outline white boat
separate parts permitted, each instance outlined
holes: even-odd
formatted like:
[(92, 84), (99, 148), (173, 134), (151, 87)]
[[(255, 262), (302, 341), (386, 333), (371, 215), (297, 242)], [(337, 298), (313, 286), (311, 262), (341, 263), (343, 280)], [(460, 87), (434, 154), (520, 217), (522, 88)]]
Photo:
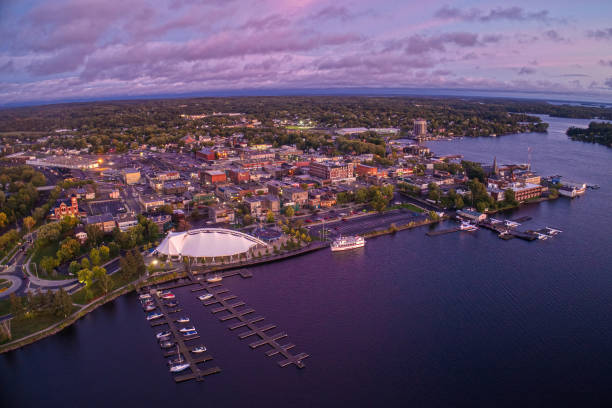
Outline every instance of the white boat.
[(156, 306), (154, 305), (146, 305), (144, 308), (144, 310), (148, 312), (152, 311), (156, 309)]
[(188, 363), (184, 363), (180, 364), (172, 365), (170, 368), (170, 372), (172, 372), (174, 373), (183, 371), (189, 367), (191, 365)]
[(516, 222), (508, 220), (505, 220), (504, 222), (505, 226), (512, 228), (514, 228), (520, 226), (520, 224)]
[(360, 236), (340, 236), (332, 242), (331, 247), (331, 251), (340, 251), (353, 249), (357, 248), (364, 247), (365, 243), (365, 239)]
[(141, 294), (139, 297), (140, 300), (144, 300), (152, 298), (150, 294)]
[(210, 293), (208, 293), (198, 296), (198, 299), (202, 301), (204, 301), (209, 299), (214, 295)]
[(218, 282), (222, 280), (222, 276), (218, 274), (216, 274), (209, 277), (205, 280), (209, 283), (213, 283)]
[(154, 313), (149, 313), (146, 317), (147, 320), (154, 320), (163, 317), (163, 314), (158, 312), (152, 312)]
[(479, 229), (478, 227), (468, 222), (464, 221), (462, 221), (459, 228), (462, 231), (475, 231)]
[(184, 332), (195, 331), (195, 327), (193, 326), (189, 327), (184, 327), (178, 330), (181, 332)]
[(549, 236), (545, 234), (537, 233), (536, 231), (537, 238), (540, 240), (545, 240), (549, 238)]
[(164, 331), (156, 334), (156, 338), (160, 339), (161, 338), (166, 337), (171, 335), (171, 332), (169, 331)]
[(180, 323), (186, 323), (190, 321), (190, 318), (185, 316), (183, 317), (178, 318), (180, 319), (175, 320)]
[(172, 362), (173, 364), (170, 365), (170, 372), (180, 372), (184, 370), (190, 366), (190, 364), (186, 363), (183, 362), (183, 358), (181, 354), (177, 343), (177, 349), (176, 353), (178, 354), (178, 359)]
[(558, 234), (562, 232), (561, 230), (555, 229), (548, 227), (546, 227), (547, 233), (550, 235), (554, 235)]
[(167, 292), (160, 295), (160, 297), (164, 299), (174, 299), (175, 297), (175, 295), (174, 294), (170, 292)]
[(191, 351), (193, 353), (201, 353), (206, 351), (208, 349), (203, 345), (202, 345), (194, 347)]
[(191, 331), (182, 332), (183, 337), (184, 336), (189, 336), (196, 335), (199, 333), (195, 330), (191, 330)]

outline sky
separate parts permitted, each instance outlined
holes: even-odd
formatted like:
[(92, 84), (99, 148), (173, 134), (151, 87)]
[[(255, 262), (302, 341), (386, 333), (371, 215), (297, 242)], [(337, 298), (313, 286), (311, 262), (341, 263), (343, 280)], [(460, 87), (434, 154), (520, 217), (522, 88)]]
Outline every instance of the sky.
[(21, 103), (163, 94), (180, 94), (219, 90), (354, 88), (419, 88), (557, 92), (612, 101), (612, 1), (484, 1), (332, 0), (0, 0), (0, 105)]

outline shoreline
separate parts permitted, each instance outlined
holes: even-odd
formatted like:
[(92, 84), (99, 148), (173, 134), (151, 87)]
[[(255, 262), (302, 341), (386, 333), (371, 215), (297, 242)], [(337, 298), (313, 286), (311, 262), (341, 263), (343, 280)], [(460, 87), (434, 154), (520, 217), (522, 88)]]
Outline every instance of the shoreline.
[[(75, 323), (80, 319), (100, 307), (122, 296), (135, 290), (141, 286), (152, 285), (174, 281), (183, 278), (187, 276), (186, 272), (178, 273), (175, 271), (166, 275), (158, 276), (153, 276), (146, 280), (132, 282), (101, 298), (94, 300), (63, 320), (51, 326), (27, 336), (5, 344), (0, 346), (0, 354), (16, 350), (56, 334)], [(243, 267), (252, 266), (281, 261), (287, 259), (306, 254), (328, 247), (329, 243), (319, 243), (311, 247), (307, 247), (285, 254), (278, 255), (271, 259), (259, 259), (238, 264), (228, 265), (224, 265), (206, 270), (206, 273), (211, 272), (234, 269)], [(383, 230), (376, 230), (360, 234), (367, 238), (372, 238), (380, 236), (393, 234), (399, 231), (411, 229), (440, 222), (447, 218), (445, 217), (435, 221), (428, 220), (417, 223), (412, 222), (392, 228), (391, 226)]]

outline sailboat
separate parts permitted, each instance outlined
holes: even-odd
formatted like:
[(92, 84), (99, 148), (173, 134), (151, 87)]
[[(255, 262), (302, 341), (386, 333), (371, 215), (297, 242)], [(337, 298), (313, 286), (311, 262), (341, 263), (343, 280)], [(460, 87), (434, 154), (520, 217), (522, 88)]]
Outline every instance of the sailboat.
[(177, 352), (178, 356), (177, 363), (170, 366), (170, 372), (171, 372), (175, 373), (180, 372), (188, 368), (190, 365), (189, 363), (183, 362), (183, 359), (179, 349), (178, 344), (177, 345)]

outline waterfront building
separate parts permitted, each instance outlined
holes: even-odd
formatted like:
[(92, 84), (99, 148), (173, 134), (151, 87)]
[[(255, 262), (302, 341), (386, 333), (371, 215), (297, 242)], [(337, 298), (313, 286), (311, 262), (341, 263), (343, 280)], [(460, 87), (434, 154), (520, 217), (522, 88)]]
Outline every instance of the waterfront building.
[(422, 119), (416, 119), (414, 122), (414, 136), (417, 137), (421, 137), (426, 135), (427, 133), (427, 121)]

